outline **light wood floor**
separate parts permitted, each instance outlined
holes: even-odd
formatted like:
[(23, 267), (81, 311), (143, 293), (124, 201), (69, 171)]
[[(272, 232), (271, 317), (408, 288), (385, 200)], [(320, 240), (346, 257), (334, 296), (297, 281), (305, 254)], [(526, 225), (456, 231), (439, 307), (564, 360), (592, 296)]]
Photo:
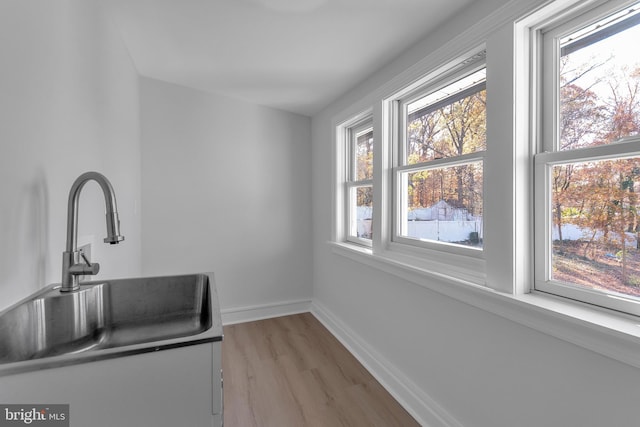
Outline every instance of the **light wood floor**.
[(335, 338), (329, 333), (313, 315), (307, 313), (254, 322), (225, 326), (223, 345), (224, 403), (224, 427), (258, 427), (349, 426), (417, 426), (418, 424)]

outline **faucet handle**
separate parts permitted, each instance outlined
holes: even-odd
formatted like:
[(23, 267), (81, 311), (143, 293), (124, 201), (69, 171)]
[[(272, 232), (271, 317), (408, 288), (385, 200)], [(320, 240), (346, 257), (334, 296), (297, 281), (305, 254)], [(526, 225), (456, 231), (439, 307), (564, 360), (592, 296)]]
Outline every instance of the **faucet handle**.
[(91, 263), (88, 259), (85, 254), (81, 249), (80, 251), (80, 255), (87, 265), (87, 266), (91, 267), (92, 264)]
[(99, 271), (100, 267), (98, 263), (94, 263), (89, 265), (80, 263), (72, 265), (69, 269), (69, 274), (78, 276), (87, 275), (97, 275)]
[(69, 269), (70, 274), (79, 276), (84, 275), (97, 275), (99, 271), (100, 267), (98, 263), (91, 263), (83, 252), (79, 251), (79, 254), (86, 264), (78, 263), (73, 264)]
[(100, 267), (99, 263), (95, 263), (95, 262), (92, 264), (87, 266), (89, 271), (85, 270), (85, 274), (88, 275), (97, 275), (100, 269)]

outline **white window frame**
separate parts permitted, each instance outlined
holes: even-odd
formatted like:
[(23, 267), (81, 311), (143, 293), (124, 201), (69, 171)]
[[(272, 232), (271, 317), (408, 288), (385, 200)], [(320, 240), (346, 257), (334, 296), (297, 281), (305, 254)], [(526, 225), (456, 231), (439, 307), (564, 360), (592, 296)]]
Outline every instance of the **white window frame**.
[(335, 162), (337, 166), (336, 175), (336, 191), (335, 208), (337, 217), (335, 222), (334, 233), (334, 241), (354, 244), (366, 248), (372, 248), (372, 240), (359, 237), (353, 231), (352, 225), (357, 216), (357, 204), (352, 202), (353, 192), (362, 187), (370, 187), (374, 189), (374, 179), (357, 180), (357, 173), (355, 149), (357, 142), (357, 137), (373, 129), (372, 112), (368, 110), (355, 115), (336, 126)]
[(345, 129), (347, 133), (345, 138), (347, 143), (346, 146), (348, 160), (346, 173), (347, 179), (345, 183), (346, 211), (346, 240), (363, 246), (372, 247), (372, 240), (357, 236), (357, 229), (354, 233), (353, 227), (357, 222), (357, 193), (358, 188), (371, 187), (373, 192), (373, 178), (361, 180), (357, 180), (357, 157), (356, 153), (357, 147), (357, 140), (362, 135), (373, 131), (373, 122), (370, 116)]
[(539, 61), (537, 69), (537, 86), (539, 90), (534, 96), (534, 110), (541, 119), (536, 125), (538, 153), (534, 156), (535, 240), (534, 286), (535, 290), (635, 315), (640, 315), (640, 302), (611, 293), (573, 286), (552, 280), (551, 275), (552, 262), (551, 241), (553, 222), (551, 216), (551, 179), (553, 165), (627, 158), (640, 156), (640, 136), (627, 138), (622, 142), (606, 145), (560, 151), (558, 123), (559, 117), (559, 84), (558, 67), (560, 39), (580, 28), (595, 22), (618, 10), (637, 2), (638, 1), (612, 1), (594, 6), (587, 10), (583, 7), (574, 7), (564, 11), (551, 21), (544, 22), (533, 29), (535, 33), (533, 51)]
[[(482, 161), (484, 167), (485, 151), (473, 153), (415, 164), (406, 164), (407, 155), (406, 132), (408, 124), (406, 110), (407, 106), (417, 100), (446, 87), (467, 76), (486, 68), (485, 53), (482, 51), (455, 65), (437, 78), (429, 80), (408, 92), (401, 92), (401, 96), (392, 97), (391, 102), (392, 106), (389, 119), (394, 130), (394, 136), (391, 140), (393, 156), (393, 191), (392, 200), (393, 212), (392, 241), (402, 245), (412, 246), (435, 252), (441, 252), (483, 259), (483, 249), (464, 246), (441, 241), (422, 240), (409, 237), (402, 232), (407, 219), (404, 207), (406, 200), (406, 183), (405, 174), (429, 170), (449, 168)], [(446, 98), (442, 100), (443, 104), (450, 98)], [(486, 80), (482, 84), (486, 90)], [(457, 93), (450, 96), (455, 97)], [(428, 252), (423, 253), (428, 256)]]

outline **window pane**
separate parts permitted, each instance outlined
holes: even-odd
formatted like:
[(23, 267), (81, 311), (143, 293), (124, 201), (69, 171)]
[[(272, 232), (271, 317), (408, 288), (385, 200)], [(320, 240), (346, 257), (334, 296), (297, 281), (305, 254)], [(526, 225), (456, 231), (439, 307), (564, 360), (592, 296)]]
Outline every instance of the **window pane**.
[(351, 196), (351, 206), (355, 208), (355, 212), (353, 212), (351, 216), (350, 235), (365, 239), (372, 239), (373, 196), (372, 186), (364, 186), (362, 187), (357, 187), (352, 189)]
[(415, 164), (441, 158), (447, 158), (486, 150), (486, 91), (484, 87), (485, 69), (457, 82), (407, 105), (407, 151), (406, 164)]
[(640, 298), (640, 157), (627, 159), (571, 163), (553, 166), (552, 173), (552, 278), (565, 283)]
[(370, 129), (356, 136), (356, 145), (355, 149), (356, 165), (356, 179), (357, 181), (372, 179), (373, 177), (373, 130)]
[(418, 172), (404, 173), (402, 179), (406, 184), (406, 190), (401, 235), (415, 239), (448, 242), (467, 246), (482, 247), (482, 199), (483, 165), (481, 161), (466, 165), (426, 170)]
[(560, 92), (559, 149), (564, 150), (612, 143), (622, 138), (640, 134), (640, 50), (637, 45), (640, 38), (640, 15), (636, 9), (629, 8), (573, 33), (561, 40), (560, 77)]

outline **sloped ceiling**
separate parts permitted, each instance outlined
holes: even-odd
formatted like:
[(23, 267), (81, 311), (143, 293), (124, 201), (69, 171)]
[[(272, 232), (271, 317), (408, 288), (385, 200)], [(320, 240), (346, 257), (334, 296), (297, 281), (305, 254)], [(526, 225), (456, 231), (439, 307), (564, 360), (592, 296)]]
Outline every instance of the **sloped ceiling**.
[(209, 92), (241, 99), (257, 104), (311, 116), (388, 62), (474, 0), (110, 0), (104, 3), (122, 32), (124, 40), (141, 75)]

